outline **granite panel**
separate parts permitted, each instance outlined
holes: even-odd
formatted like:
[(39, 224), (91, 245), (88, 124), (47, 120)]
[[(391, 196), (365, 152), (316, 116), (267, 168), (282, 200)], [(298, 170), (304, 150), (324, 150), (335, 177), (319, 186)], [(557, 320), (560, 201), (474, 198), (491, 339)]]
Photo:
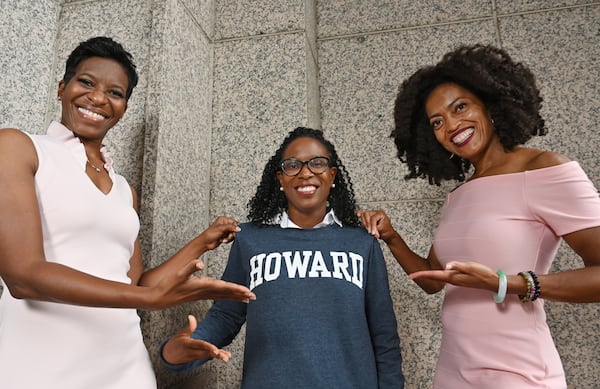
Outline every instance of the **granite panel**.
[(305, 59), (306, 47), (303, 34), (290, 34), (215, 44), (215, 65), (212, 148), (211, 213), (212, 217), (222, 214), (228, 214), (243, 222), (247, 213), (246, 205), (255, 191), (268, 158), (273, 154), (287, 133), (296, 127), (305, 125), (307, 104)]
[(369, 1), (349, 0), (339, 0), (335, 1), (317, 1), (317, 7), (319, 30), (319, 38), (349, 34), (353, 34), (435, 24), (479, 18), (492, 17), (492, 1), (470, 0), (457, 2), (451, 1), (429, 0), (414, 1), (410, 0), (373, 0)]
[(215, 23), (214, 12), (215, 14), (215, 0), (181, 0), (182, 3), (187, 9), (199, 25), (201, 30), (205, 33), (207, 37), (212, 38), (214, 37)]
[[(152, 226), (144, 235), (151, 243), (151, 267), (161, 263), (208, 226), (208, 206), (210, 159), (212, 58), (212, 46), (195, 20), (179, 1), (169, 1), (153, 8), (152, 58), (149, 89), (153, 92), (148, 96), (147, 109), (147, 128), (144, 167), (144, 196), (145, 204), (144, 222)], [(161, 312), (144, 313), (144, 333), (148, 342), (148, 347), (156, 369), (160, 387), (166, 387), (196, 375), (197, 371), (175, 375), (165, 370), (157, 360), (159, 344), (186, 322), (187, 312), (201, 318), (208, 308), (208, 301), (187, 304)]]
[(215, 0), (216, 17), (215, 26), (215, 39), (236, 38), (248, 36), (294, 31), (304, 29), (304, 1), (274, 0), (238, 0), (234, 1), (226, 0)]
[(560, 7), (565, 7), (597, 3), (597, 1), (591, 0), (496, 0), (496, 9), (499, 14), (514, 13), (532, 11), (537, 11)]
[(600, 187), (600, 166), (597, 154), (597, 149), (600, 142), (600, 135), (597, 130), (597, 111), (600, 106), (600, 31), (597, 24), (600, 19), (600, 5), (566, 9), (501, 18), (499, 23), (503, 46), (518, 59), (528, 64), (536, 76), (544, 101), (542, 112), (549, 130), (546, 136), (535, 140), (532, 145), (562, 153), (579, 161), (597, 187)]
[(409, 170), (397, 158), (395, 145), (389, 135), (394, 127), (393, 110), (396, 93), (401, 82), (419, 68), (437, 62), (443, 54), (459, 44), (494, 43), (495, 33), (492, 21), (478, 21), (452, 25), (438, 26), (410, 30), (320, 41), (319, 49), (322, 119), (323, 127), (335, 144), (352, 178), (357, 198), (360, 202), (416, 198), (426, 199), (441, 198), (454, 186), (455, 182), (448, 182), (439, 187), (428, 184), (427, 180), (419, 179), (407, 182), (403, 179)]
[(58, 27), (58, 14), (60, 7), (60, 0), (44, 0), (33, 2), (25, 2), (18, 0), (1, 0), (0, 5), (0, 12), (3, 16), (0, 21), (0, 50), (3, 54), (0, 58), (0, 95), (3, 97), (0, 102), (0, 128), (12, 127), (39, 134), (45, 132), (48, 122), (46, 115), (49, 106), (53, 106), (56, 99), (56, 84), (51, 84), (54, 53), (54, 41)]

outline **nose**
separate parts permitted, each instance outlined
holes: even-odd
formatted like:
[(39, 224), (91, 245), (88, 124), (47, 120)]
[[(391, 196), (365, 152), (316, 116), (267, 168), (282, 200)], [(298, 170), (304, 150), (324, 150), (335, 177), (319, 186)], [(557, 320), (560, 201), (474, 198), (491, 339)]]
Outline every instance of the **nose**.
[(454, 115), (447, 115), (449, 116), (445, 119), (446, 121), (446, 130), (451, 133), (455, 132), (456, 130), (460, 128), (460, 118)]
[(89, 91), (87, 95), (87, 98), (95, 105), (100, 105), (106, 102), (106, 96), (103, 91), (96, 89), (92, 89), (94, 90)]
[(307, 177), (314, 175), (314, 174), (309, 168), (308, 163), (304, 162), (302, 166), (300, 171), (298, 174), (298, 176)]

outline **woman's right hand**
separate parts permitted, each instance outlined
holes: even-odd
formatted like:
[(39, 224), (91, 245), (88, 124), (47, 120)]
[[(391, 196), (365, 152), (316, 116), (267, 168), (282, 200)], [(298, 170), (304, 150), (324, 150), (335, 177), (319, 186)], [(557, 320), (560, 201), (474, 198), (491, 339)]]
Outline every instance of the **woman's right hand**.
[(365, 210), (363, 211), (358, 211), (357, 214), (361, 221), (364, 228), (371, 234), (377, 238), (383, 240), (387, 243), (397, 233), (394, 229), (388, 216), (383, 210)]
[(205, 276), (197, 276), (194, 274), (203, 267), (202, 260), (196, 259), (189, 262), (185, 267), (174, 273), (166, 276), (159, 281), (152, 289), (155, 292), (149, 296), (151, 300), (149, 302), (150, 309), (161, 309), (186, 302), (200, 300), (231, 300), (240, 301), (248, 303), (251, 300), (255, 300), (256, 296), (245, 286)]
[(231, 353), (227, 351), (220, 349), (208, 342), (191, 338), (190, 336), (195, 330), (197, 326), (197, 319), (192, 315), (188, 315), (188, 325), (182, 329), (168, 341), (163, 347), (162, 352), (162, 356), (165, 361), (170, 364), (180, 364), (192, 362), (196, 360), (213, 358), (220, 359), (226, 362), (231, 358)]

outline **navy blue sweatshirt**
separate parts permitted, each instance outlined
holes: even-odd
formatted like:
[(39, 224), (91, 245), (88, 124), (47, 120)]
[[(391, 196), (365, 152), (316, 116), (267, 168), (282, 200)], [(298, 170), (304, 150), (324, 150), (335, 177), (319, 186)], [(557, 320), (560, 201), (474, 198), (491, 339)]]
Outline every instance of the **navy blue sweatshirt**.
[[(404, 382), (398, 333), (389, 288), (385, 262), (378, 241), (362, 228), (344, 227), (333, 225), (316, 229), (284, 229), (277, 225), (261, 226), (248, 223), (242, 224), (231, 249), (227, 266), (221, 279), (248, 286), (256, 295), (256, 299), (248, 304), (230, 301), (216, 301), (191, 337), (206, 340), (221, 348), (231, 343), (246, 321), (246, 333), (242, 387), (247, 389), (308, 388), (359, 388), (363, 389), (384, 388), (402, 389)], [(183, 370), (203, 364), (205, 360), (181, 365), (164, 364), (174, 370)]]

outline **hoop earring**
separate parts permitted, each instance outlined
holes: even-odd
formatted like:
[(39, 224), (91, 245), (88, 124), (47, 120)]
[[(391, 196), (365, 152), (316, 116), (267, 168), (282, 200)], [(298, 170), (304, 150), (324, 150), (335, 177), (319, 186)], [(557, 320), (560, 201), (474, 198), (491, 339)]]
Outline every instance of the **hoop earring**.
[(449, 160), (453, 159), (454, 155), (456, 154), (452, 153), (449, 158)]

